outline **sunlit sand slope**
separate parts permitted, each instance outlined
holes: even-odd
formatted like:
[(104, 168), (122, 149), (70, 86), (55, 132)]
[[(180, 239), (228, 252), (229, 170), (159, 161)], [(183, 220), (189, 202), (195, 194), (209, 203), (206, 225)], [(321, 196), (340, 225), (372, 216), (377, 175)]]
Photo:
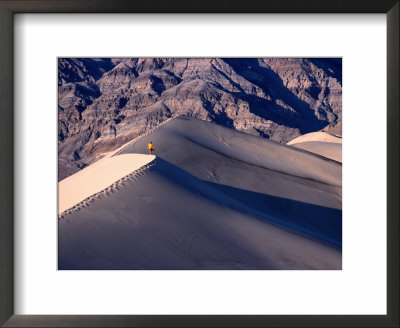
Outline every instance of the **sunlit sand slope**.
[(342, 142), (342, 138), (325, 132), (317, 131), (319, 132), (314, 132), (305, 134), (294, 139), (289, 142), (288, 141), (288, 145), (291, 145), (304, 142), (315, 141), (337, 143), (341, 144)]
[(156, 157), (153, 155), (131, 154), (127, 154), (106, 158), (105, 158), (96, 162), (71, 176), (59, 182), (59, 214), (81, 202), (88, 197), (101, 191), (111, 185), (116, 181), (120, 179), (152, 161)]
[(340, 143), (325, 142), (315, 141), (307, 141), (309, 142), (304, 142), (293, 144), (294, 147), (308, 151), (325, 157), (336, 161), (341, 163), (342, 161), (342, 144)]
[(336, 161), (342, 163), (342, 138), (323, 132), (313, 132), (301, 136), (289, 142), (288, 145), (291, 145), (297, 148), (305, 150), (322, 156)]

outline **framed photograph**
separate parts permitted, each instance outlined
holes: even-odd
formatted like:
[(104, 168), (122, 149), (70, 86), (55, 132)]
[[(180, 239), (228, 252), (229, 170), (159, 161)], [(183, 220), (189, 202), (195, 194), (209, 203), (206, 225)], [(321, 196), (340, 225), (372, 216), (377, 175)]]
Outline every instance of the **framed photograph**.
[(307, 2), (295, 1), (188, 3), (181, 1), (81, 1), (0, 1), (1, 85), (1, 174), (0, 323), (5, 327), (69, 326), (73, 327), (126, 326), (247, 326), (286, 327), (315, 326), (399, 327), (398, 261), (399, 133), (399, 5), (398, 1)]
[[(342, 139), (341, 134), (342, 58), (190, 58), (179, 57), (157, 58), (125, 58), (58, 58), (58, 134), (58, 270), (342, 270), (342, 222)], [(91, 74), (99, 70), (98, 78)]]

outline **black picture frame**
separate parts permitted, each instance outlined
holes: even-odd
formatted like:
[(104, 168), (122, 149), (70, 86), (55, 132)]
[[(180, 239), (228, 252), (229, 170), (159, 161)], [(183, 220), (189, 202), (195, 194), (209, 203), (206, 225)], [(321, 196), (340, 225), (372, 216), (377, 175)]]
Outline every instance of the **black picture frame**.
[[(0, 324), (6, 327), (151, 327), (157, 326), (180, 327), (242, 327), (399, 327), (399, 148), (399, 0), (219, 0), (188, 1), (182, 0), (37, 0), (0, 0), (0, 61), (1, 65), (0, 84), (0, 148), (2, 152), (0, 159), (0, 204), (1, 208), (0, 227)], [(14, 174), (13, 149), (13, 27), (14, 14), (19, 13), (123, 13), (133, 13), (385, 13), (387, 18), (387, 315), (259, 315), (243, 316), (215, 315), (211, 316), (165, 315), (93, 315), (14, 315), (13, 278), (13, 236), (14, 194), (13, 179)]]

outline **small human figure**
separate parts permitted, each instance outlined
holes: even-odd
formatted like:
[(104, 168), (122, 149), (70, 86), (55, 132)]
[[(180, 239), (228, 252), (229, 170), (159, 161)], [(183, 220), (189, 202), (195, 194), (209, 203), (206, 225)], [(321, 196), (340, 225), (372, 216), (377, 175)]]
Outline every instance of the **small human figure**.
[(149, 154), (152, 155), (152, 153), (155, 149), (154, 150), (154, 145), (151, 140), (150, 143), (148, 145)]

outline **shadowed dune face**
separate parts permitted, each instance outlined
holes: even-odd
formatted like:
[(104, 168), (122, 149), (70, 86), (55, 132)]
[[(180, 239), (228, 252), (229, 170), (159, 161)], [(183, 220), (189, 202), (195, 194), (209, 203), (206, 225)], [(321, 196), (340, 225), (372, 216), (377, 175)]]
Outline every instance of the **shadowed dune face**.
[(134, 179), (125, 180), (93, 200), (89, 205), (64, 216), (59, 222), (59, 269), (302, 269), (341, 269), (341, 245), (342, 231), (341, 204), (341, 164), (300, 150), (191, 118), (182, 118), (170, 121), (158, 130), (122, 150), (121, 154), (146, 153), (146, 145), (151, 139), (155, 145), (157, 158), (144, 174)]
[(95, 200), (91, 205), (63, 218), (59, 222), (59, 269), (322, 269), (341, 269), (341, 254), (339, 250), (320, 243), (299, 233), (293, 233), (293, 228), (274, 225), (275, 218), (266, 213), (256, 213), (260, 208), (252, 208), (231, 197), (231, 193), (200, 180), (163, 160), (156, 159), (156, 163), (145, 176), (136, 181), (128, 181), (117, 190)]
[[(242, 133), (210, 123), (191, 118), (183, 117), (171, 121), (159, 130), (133, 144), (125, 148), (121, 153), (145, 153), (147, 144), (150, 139), (154, 142), (157, 156), (162, 158), (201, 179), (238, 188), (335, 208), (341, 208), (341, 164), (304, 151), (268, 140)], [(321, 192), (332, 194), (332, 197), (319, 197)]]

